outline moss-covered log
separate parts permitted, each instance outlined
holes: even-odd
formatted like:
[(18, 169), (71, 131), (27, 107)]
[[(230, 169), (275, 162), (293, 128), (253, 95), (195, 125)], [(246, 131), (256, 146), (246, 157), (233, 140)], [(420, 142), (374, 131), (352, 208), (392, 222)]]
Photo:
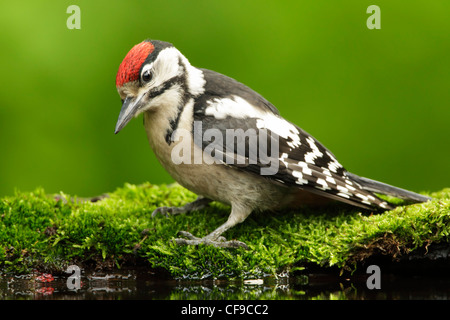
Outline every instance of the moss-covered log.
[(31, 192), (18, 192), (13, 196), (0, 198), (0, 266), (4, 271), (27, 272), (32, 268), (63, 272), (68, 265), (77, 264), (82, 267), (112, 268), (137, 264), (163, 271), (176, 278), (250, 278), (267, 276), (300, 269), (307, 264), (325, 268), (334, 267), (351, 270), (359, 263), (381, 254), (394, 260), (409, 254), (421, 252), (426, 255), (426, 248), (432, 244), (450, 244), (450, 188), (430, 194), (435, 200), (426, 203), (400, 206), (393, 210), (382, 213), (362, 212), (354, 208), (338, 204), (325, 209), (306, 209), (296, 212), (264, 213), (253, 214), (244, 222), (226, 233), (227, 239), (238, 239), (248, 244), (250, 249), (224, 249), (207, 246), (177, 246), (171, 241), (181, 229), (202, 237), (213, 230), (228, 217), (229, 207), (214, 202), (208, 209), (188, 214), (170, 217), (158, 216), (152, 218), (151, 213), (157, 206), (178, 206), (194, 200), (197, 196), (177, 185), (167, 186), (147, 184), (137, 186), (129, 184), (103, 196), (90, 199), (82, 199), (61, 193), (49, 196), (41, 189)]

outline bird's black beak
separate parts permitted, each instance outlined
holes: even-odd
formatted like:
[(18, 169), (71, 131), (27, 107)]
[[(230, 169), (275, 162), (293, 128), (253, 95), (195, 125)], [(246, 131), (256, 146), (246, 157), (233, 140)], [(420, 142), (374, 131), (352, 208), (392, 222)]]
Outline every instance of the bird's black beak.
[(141, 100), (142, 96), (139, 96), (134, 98), (132, 97), (127, 97), (123, 102), (122, 106), (115, 129), (115, 134), (116, 134), (122, 130), (134, 116), (136, 116), (141, 106)]

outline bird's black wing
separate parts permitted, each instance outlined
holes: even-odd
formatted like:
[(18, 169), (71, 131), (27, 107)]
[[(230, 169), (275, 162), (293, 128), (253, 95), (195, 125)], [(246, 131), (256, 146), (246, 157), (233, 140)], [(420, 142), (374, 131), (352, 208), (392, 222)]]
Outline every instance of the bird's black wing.
[(225, 96), (211, 94), (200, 97), (194, 105), (194, 120), (193, 133), (196, 144), (201, 147), (203, 151), (221, 163), (240, 170), (263, 176), (268, 181), (291, 187), (296, 187), (317, 194), (364, 208), (379, 207), (386, 209), (391, 208), (390, 204), (379, 198), (369, 190), (364, 190), (359, 183), (349, 177), (346, 170), (336, 159), (333, 154), (314, 138), (303, 130), (279, 116), (264, 104), (259, 103), (256, 108), (254, 96), (252, 101), (231, 93)]

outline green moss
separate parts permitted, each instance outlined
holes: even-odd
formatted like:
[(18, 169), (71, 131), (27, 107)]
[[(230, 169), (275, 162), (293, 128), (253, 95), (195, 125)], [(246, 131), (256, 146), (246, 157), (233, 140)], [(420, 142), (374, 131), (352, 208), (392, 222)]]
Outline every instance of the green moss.
[(404, 206), (379, 214), (364, 213), (344, 205), (337, 205), (324, 209), (305, 209), (298, 212), (268, 213), (253, 214), (243, 223), (228, 231), (225, 235), (228, 239), (238, 239), (248, 244), (251, 249), (224, 249), (206, 246), (177, 246), (171, 242), (179, 230), (186, 230), (198, 236), (206, 235), (226, 220), (230, 208), (215, 202), (207, 209), (185, 215), (166, 217), (160, 215), (152, 218), (151, 213), (156, 207), (182, 205), (197, 198), (194, 194), (179, 186), (152, 185), (147, 183), (139, 186), (128, 184), (95, 202), (84, 199), (72, 198), (64, 194), (47, 196), (42, 188), (30, 193), (18, 192), (13, 196), (0, 199), (0, 266), (6, 271), (23, 272), (32, 268), (64, 270), (67, 265), (75, 263), (83, 266), (92, 265), (99, 267), (119, 267), (126, 264), (143, 263), (152, 268), (167, 271), (172, 277), (189, 279), (220, 278), (247, 278), (275, 276), (281, 272), (302, 268), (306, 263), (326, 267), (352, 268), (357, 263), (379, 253), (395, 258), (434, 243), (450, 243), (450, 188), (431, 194), (434, 200), (427, 203)]

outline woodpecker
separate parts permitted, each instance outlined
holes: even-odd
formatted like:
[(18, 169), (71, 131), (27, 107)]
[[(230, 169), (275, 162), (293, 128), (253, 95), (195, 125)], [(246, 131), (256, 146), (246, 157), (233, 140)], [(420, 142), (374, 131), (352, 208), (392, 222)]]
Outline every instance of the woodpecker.
[(213, 71), (192, 66), (186, 57), (170, 43), (157, 40), (145, 40), (132, 48), (126, 55), (119, 67), (116, 79), (116, 85), (122, 104), (115, 130), (116, 135), (132, 118), (142, 114), (149, 143), (160, 163), (178, 183), (198, 195), (197, 200), (182, 207), (159, 207), (152, 213), (152, 217), (159, 213), (167, 216), (181, 214), (206, 207), (212, 201), (218, 201), (231, 206), (231, 212), (226, 222), (204, 237), (200, 238), (181, 230), (175, 242), (181, 245), (194, 245), (203, 244), (221, 247), (249, 247), (239, 240), (227, 240), (221, 235), (227, 230), (242, 222), (253, 212), (268, 212), (298, 208), (305, 205), (324, 205), (331, 201), (339, 201), (369, 210), (390, 210), (395, 206), (376, 195), (382, 194), (418, 202), (429, 201), (429, 197), (356, 175), (346, 170), (331, 152), (312, 136), (294, 124), (284, 119), (273, 105), (261, 95), (234, 79)]

